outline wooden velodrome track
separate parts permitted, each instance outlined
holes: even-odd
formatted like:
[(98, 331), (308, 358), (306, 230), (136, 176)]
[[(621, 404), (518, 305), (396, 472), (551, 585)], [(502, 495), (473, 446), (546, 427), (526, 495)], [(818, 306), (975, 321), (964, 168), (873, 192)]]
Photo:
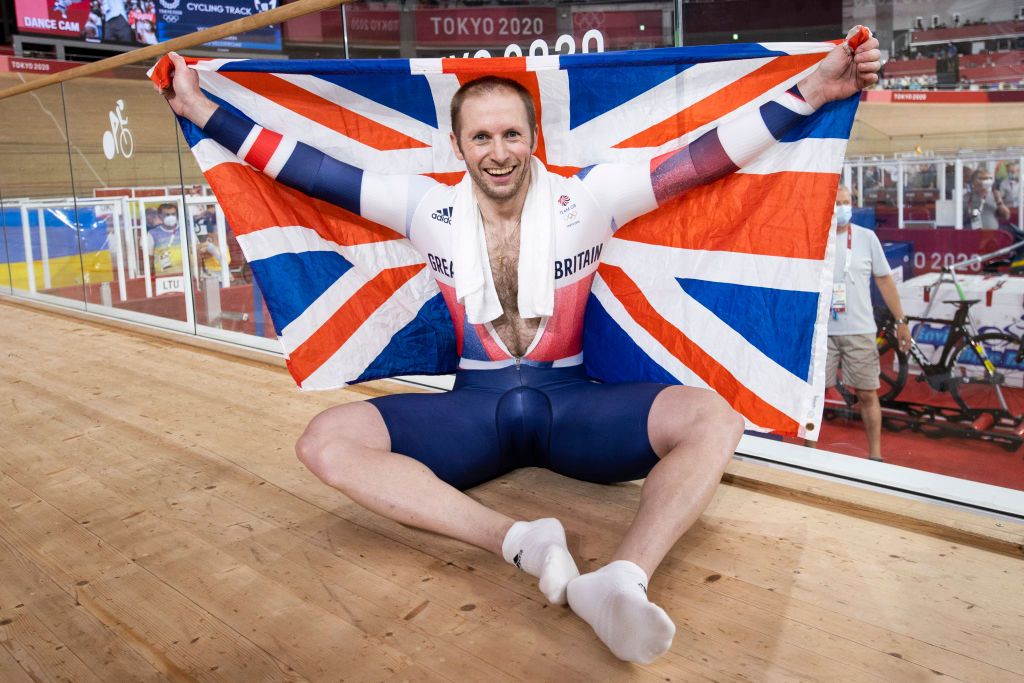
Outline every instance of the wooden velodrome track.
[[(316, 480), (292, 456), (292, 443), (310, 417), (329, 405), (399, 388), (382, 382), (329, 393), (298, 394), (283, 369), (0, 300), (0, 500), (0, 678), (3, 682), (170, 680), (270, 681), (483, 680), (926, 680), (1001, 681), (1024, 678), (1021, 530), (1024, 526), (967, 515), (958, 524), (1002, 530), (1002, 539), (987, 550), (945, 537), (926, 525), (888, 524), (845, 504), (813, 505), (796, 496), (724, 484), (698, 524), (675, 547), (649, 588), (679, 626), (671, 653), (648, 667), (631, 666), (614, 659), (570, 610), (546, 605), (531, 578), (480, 550), (397, 525), (368, 513)], [(540, 470), (523, 470), (471, 491), (477, 499), (520, 517), (558, 516), (569, 529), (571, 547), (584, 572), (606, 561), (638, 502), (638, 487), (585, 485)], [(895, 499), (900, 509), (923, 504)]]

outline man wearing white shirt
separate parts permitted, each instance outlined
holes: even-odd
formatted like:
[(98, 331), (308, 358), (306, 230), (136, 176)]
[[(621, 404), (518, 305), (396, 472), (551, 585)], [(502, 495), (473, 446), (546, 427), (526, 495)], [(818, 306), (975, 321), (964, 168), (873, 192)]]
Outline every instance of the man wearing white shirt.
[(133, 43), (134, 39), (127, 18), (127, 10), (124, 0), (101, 0), (101, 10), (103, 21), (103, 34), (102, 39), (104, 42)]
[(878, 238), (871, 230), (852, 224), (852, 208), (850, 191), (841, 185), (837, 192), (835, 210), (836, 228), (836, 258), (834, 270), (831, 312), (828, 328), (828, 354), (826, 364), (826, 385), (835, 386), (838, 369), (841, 365), (844, 385), (856, 393), (868, 441), (870, 460), (882, 461), (880, 444), (881, 414), (878, 396), (880, 366), (876, 342), (876, 327), (871, 300), (870, 284), (872, 276), (887, 306), (897, 320), (897, 336), (900, 349), (906, 351), (910, 345), (910, 331), (889, 266)]
[(998, 183), (998, 190), (1004, 203), (1011, 213), (1011, 220), (1015, 218), (1012, 213), (1016, 211), (1019, 203), (1020, 181), (1020, 168), (1018, 162), (1010, 162), (1006, 167), (1007, 175)]

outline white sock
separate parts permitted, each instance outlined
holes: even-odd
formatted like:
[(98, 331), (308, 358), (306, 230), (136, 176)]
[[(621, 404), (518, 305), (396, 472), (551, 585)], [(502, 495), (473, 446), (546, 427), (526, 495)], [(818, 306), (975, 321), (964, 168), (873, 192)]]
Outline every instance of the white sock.
[(521, 521), (514, 523), (507, 533), (502, 546), (502, 553), (505, 560), (533, 576), (538, 577), (540, 590), (552, 604), (566, 604), (566, 587), (571, 580), (579, 576), (579, 572), (573, 559), (568, 550), (564, 529), (559, 521), (553, 518), (545, 518), (529, 522)]
[(570, 606), (576, 614), (586, 621), (615, 656), (626, 661), (648, 664), (670, 648), (675, 632), (675, 626), (664, 610), (647, 599), (646, 590), (648, 578), (643, 570), (631, 561), (615, 561), (596, 571), (581, 576), (570, 582), (567, 593)]

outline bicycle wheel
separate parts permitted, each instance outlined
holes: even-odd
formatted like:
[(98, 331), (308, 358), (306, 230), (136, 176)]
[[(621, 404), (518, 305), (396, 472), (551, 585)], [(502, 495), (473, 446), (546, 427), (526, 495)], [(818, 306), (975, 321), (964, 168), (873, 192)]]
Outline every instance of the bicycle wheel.
[(987, 369), (976, 349), (966, 338), (959, 340), (951, 357), (950, 372), (951, 377), (950, 392), (962, 409), (1005, 409), (1015, 418), (1024, 415), (1024, 391), (1019, 382), (1007, 379), (1024, 370), (1024, 366), (1018, 358), (1021, 340), (1009, 334), (994, 332), (980, 335), (974, 341), (982, 347), (985, 355), (993, 365), (994, 373)]
[(134, 140), (130, 131), (126, 128), (122, 128), (119, 138), (120, 144), (120, 151), (126, 159), (132, 156), (134, 149)]
[(901, 392), (906, 383), (909, 371), (908, 356), (905, 352), (899, 350), (898, 343), (891, 328), (887, 328), (878, 336), (876, 341), (880, 363), (880, 386), (878, 392), (880, 401), (892, 400)]

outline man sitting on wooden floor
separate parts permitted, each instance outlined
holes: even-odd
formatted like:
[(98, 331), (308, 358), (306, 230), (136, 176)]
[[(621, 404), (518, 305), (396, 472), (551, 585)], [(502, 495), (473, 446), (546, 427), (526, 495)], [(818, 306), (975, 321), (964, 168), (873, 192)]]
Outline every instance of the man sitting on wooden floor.
[[(164, 93), (175, 112), (203, 128), (204, 133), (238, 155), (259, 139), (274, 140), (277, 147), (260, 155), (276, 180), (403, 233), (427, 259), (462, 337), (462, 356), (453, 392), (395, 395), (334, 407), (315, 417), (295, 446), (300, 460), (322, 480), (371, 510), (402, 523), (450, 536), (493, 552), (540, 579), (540, 589), (552, 604), (569, 603), (619, 659), (648, 663), (670, 648), (676, 627), (664, 611), (646, 598), (648, 580), (674, 543), (692, 525), (709, 502), (742, 433), (745, 421), (719, 396), (703, 389), (647, 383), (600, 384), (589, 381), (582, 367), (583, 306), (603, 247), (617, 228), (699, 184), (715, 180), (742, 167), (825, 102), (843, 98), (876, 81), (880, 54), (872, 37), (855, 50), (845, 43), (830, 53), (815, 72), (778, 99), (707, 132), (687, 146), (648, 165), (598, 164), (568, 179), (549, 173), (533, 155), (537, 145), (536, 115), (530, 93), (513, 81), (488, 76), (465, 84), (453, 98), (451, 145), (469, 171), (461, 184), (452, 188), (421, 176), (377, 175), (336, 160), (302, 143), (274, 134), (215, 105), (199, 91), (197, 75), (175, 54), (172, 89)], [(477, 502), (460, 491), (525, 466), (540, 466), (579, 479), (604, 483), (645, 478), (637, 515), (608, 565), (580, 577), (558, 520), (517, 521)], [(571, 213), (557, 211), (571, 202), (577, 206)]]

